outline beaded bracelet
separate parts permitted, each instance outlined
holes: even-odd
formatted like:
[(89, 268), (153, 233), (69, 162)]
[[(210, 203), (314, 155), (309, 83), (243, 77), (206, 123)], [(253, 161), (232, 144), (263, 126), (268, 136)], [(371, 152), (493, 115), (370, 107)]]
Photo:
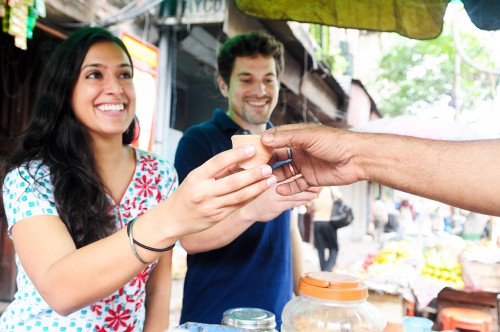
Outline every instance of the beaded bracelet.
[[(133, 238), (133, 236), (132, 235), (133, 243), (145, 249), (156, 252), (165, 252), (170, 250), (174, 248), (175, 244), (175, 243), (165, 248), (156, 248), (150, 247), (139, 242)], [(127, 228), (127, 233), (130, 237), (130, 233), (132, 233), (132, 229), (133, 225), (137, 219), (137, 218), (128, 223)]]

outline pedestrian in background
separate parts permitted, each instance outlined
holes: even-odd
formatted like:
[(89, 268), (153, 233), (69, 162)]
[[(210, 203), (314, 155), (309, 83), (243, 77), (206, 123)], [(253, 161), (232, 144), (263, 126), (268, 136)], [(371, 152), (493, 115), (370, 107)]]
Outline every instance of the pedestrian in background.
[(374, 241), (380, 244), (381, 242), (385, 227), (388, 222), (389, 215), (388, 210), (386, 203), (382, 200), (380, 196), (378, 196), (373, 203), (371, 207), (371, 212), (370, 216), (372, 232), (374, 239)]
[(311, 217), (313, 222), (314, 236), (314, 244), (317, 249), (320, 267), (321, 271), (332, 271), (336, 263), (339, 249), (337, 229), (331, 225), (331, 221), (332, 215), (338, 214), (343, 196), (341, 192), (337, 189), (332, 187), (323, 187), (319, 193), (319, 197), (310, 202), (311, 210)]

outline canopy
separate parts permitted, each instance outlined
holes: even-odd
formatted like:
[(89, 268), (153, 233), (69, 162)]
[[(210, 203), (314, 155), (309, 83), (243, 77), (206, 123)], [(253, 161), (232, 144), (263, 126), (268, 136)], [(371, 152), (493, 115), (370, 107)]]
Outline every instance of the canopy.
[[(443, 19), (449, 0), (272, 0), (234, 0), (237, 8), (245, 14), (264, 19), (284, 20), (315, 23), (343, 28), (389, 32), (396, 32), (404, 36), (414, 39), (433, 39), (441, 34), (443, 26)], [(472, 21), (478, 28), (485, 30), (495, 30), (500, 29), (500, 0), (462, 0), (464, 7)]]
[(364, 124), (351, 129), (352, 131), (376, 133), (383, 133), (412, 136), (431, 139), (452, 140), (471, 140), (488, 138), (488, 135), (482, 133), (466, 125), (451, 121), (437, 118), (413, 116), (409, 115), (404, 115), (400, 116), (383, 118), (368, 122)]

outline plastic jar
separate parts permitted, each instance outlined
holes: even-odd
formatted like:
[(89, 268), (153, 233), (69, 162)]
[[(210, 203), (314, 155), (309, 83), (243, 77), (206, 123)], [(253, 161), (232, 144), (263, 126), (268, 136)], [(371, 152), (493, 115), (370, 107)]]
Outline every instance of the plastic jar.
[(222, 322), (223, 325), (235, 327), (248, 330), (268, 332), (277, 332), (276, 328), (276, 321), (275, 316), (272, 312), (258, 308), (254, 308), (242, 307), (240, 308), (236, 308), (230, 309), (225, 311), (223, 315)]
[(355, 277), (327, 272), (313, 272), (302, 275), (299, 284), (299, 295), (288, 302), (283, 310), (281, 332), (382, 332), (387, 324), (378, 311), (371, 303), (367, 302), (368, 292), (366, 285)]

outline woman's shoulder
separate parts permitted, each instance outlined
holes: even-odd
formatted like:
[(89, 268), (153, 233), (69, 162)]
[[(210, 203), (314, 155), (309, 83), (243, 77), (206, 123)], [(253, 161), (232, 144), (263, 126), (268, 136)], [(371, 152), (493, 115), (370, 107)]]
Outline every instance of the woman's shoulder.
[(21, 181), (30, 183), (37, 182), (46, 182), (50, 181), (50, 172), (49, 167), (45, 165), (39, 160), (34, 160), (29, 162), (25, 162), (16, 167), (13, 168), (5, 174), (4, 184), (14, 181), (14, 182)]
[(164, 157), (156, 153), (135, 148), (136, 153), (137, 163), (142, 165), (150, 169), (159, 169), (165, 171), (171, 172), (175, 171), (173, 164)]

